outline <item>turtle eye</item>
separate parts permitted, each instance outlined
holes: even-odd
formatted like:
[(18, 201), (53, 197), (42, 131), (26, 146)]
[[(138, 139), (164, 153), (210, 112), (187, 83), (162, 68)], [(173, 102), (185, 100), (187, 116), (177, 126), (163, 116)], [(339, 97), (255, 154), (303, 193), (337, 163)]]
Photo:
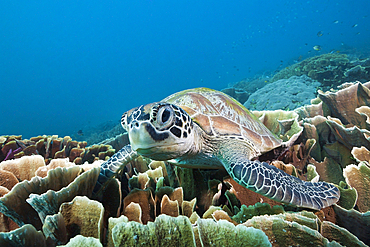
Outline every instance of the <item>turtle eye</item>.
[(170, 117), (171, 112), (170, 111), (169, 109), (164, 109), (162, 113), (161, 119), (162, 123), (164, 123), (168, 121)]
[(157, 116), (157, 122), (159, 125), (159, 126), (161, 129), (169, 127), (172, 123), (174, 118), (174, 112), (172, 108), (168, 106), (164, 106), (159, 108)]

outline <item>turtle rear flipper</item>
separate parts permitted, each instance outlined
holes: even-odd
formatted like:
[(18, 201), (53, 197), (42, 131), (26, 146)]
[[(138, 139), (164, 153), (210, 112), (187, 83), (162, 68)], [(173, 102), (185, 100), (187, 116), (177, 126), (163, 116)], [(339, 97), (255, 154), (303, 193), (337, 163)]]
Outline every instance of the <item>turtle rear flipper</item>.
[(93, 194), (96, 195), (106, 182), (111, 178), (120, 170), (131, 161), (133, 160), (139, 156), (136, 151), (132, 150), (130, 143), (116, 153), (107, 161), (102, 164), (101, 167), (100, 173), (96, 184), (93, 191)]
[(225, 165), (226, 169), (232, 178), (241, 185), (251, 190), (274, 200), (288, 204), (318, 210), (329, 206), (335, 203), (339, 200), (340, 194), (339, 190), (335, 185), (324, 182), (319, 182), (315, 183), (303, 181), (296, 177), (290, 175), (275, 167), (264, 162), (256, 161), (239, 161)]

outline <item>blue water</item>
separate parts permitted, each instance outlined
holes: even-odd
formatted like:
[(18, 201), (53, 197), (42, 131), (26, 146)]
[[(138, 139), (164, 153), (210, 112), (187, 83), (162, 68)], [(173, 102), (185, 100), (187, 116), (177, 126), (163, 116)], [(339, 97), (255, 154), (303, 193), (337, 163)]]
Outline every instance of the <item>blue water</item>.
[[(346, 46), (358, 48), (369, 46), (370, 37), (370, 0), (342, 1), (323, 0), (293, 1), (236, 0), (232, 1), (171, 1), (165, 0), (103, 1), (68, 0), (58, 1), (0, 1), (0, 134), (21, 134), (25, 138), (45, 134), (70, 135), (87, 126), (92, 126), (108, 120), (118, 121), (123, 112), (140, 104), (157, 101), (174, 92), (188, 88), (204, 86), (216, 89), (225, 88), (229, 84), (257, 74), (268, 74), (289, 65), (294, 59), (321, 54)], [(317, 52), (311, 48), (319, 44), (323, 49)], [(321, 31), (322, 37), (316, 34)]]

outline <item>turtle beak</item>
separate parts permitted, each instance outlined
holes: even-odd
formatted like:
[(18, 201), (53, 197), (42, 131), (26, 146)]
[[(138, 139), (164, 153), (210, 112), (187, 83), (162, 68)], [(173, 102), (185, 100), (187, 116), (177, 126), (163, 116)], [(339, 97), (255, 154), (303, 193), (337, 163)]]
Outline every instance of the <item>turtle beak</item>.
[(141, 122), (131, 122), (129, 130), (129, 138), (132, 149), (142, 156), (156, 160), (168, 160), (179, 156), (178, 150), (181, 143), (176, 142), (170, 135), (168, 131), (164, 131), (156, 130), (151, 123), (147, 121)]
[(148, 141), (152, 142), (152, 141), (146, 131), (143, 131), (144, 127), (144, 123), (140, 123), (137, 121), (133, 121), (129, 126), (129, 131), (128, 129), (130, 143), (132, 147), (132, 149), (136, 151), (141, 147), (144, 146), (142, 145), (147, 146)]
[(151, 124), (146, 121), (138, 122), (139, 121), (134, 121), (130, 124), (129, 133), (129, 138), (132, 148), (136, 151), (151, 148), (156, 145), (161, 141), (165, 140), (169, 136), (168, 132), (162, 132), (155, 129)]

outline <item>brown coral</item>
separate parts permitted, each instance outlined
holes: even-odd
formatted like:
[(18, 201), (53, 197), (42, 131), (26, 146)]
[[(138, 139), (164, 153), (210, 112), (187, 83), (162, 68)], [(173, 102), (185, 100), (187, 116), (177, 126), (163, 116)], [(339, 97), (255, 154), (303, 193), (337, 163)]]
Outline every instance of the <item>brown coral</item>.
[(129, 221), (134, 221), (140, 223), (142, 223), (142, 212), (140, 204), (133, 202), (130, 203), (130, 204), (125, 207), (124, 215), (128, 218)]
[(132, 202), (137, 203), (139, 204), (142, 210), (142, 221), (145, 225), (148, 221), (154, 221), (155, 215), (155, 204), (150, 189), (142, 190), (138, 189), (134, 189), (129, 195), (125, 197), (123, 201), (124, 209)]
[(35, 154), (39, 154), (45, 159), (45, 163), (48, 164), (52, 159), (61, 158), (69, 158), (69, 161), (78, 164), (82, 164), (86, 162), (91, 163), (96, 160), (105, 160), (112, 156), (115, 152), (112, 146), (103, 144), (88, 147), (86, 142), (73, 141), (69, 135), (63, 138), (56, 135), (50, 136), (43, 136), (33, 137), (29, 139), (22, 140), (21, 136), (1, 136), (0, 145), (1, 149), (0, 156), (0, 161), (4, 160), (10, 152), (14, 152), (16, 150), (20, 150), (13, 154), (14, 158), (18, 158)]
[(85, 196), (76, 196), (71, 203), (63, 203), (60, 208), (60, 212), (64, 219), (68, 234), (69, 238), (73, 237), (79, 234), (88, 237), (93, 237), (102, 240), (104, 207), (101, 203), (89, 199)]
[(350, 165), (345, 168), (343, 172), (344, 176), (346, 179), (346, 183), (357, 190), (358, 195), (358, 199), (356, 203), (357, 206), (359, 211), (364, 213), (365, 212), (370, 211), (370, 197), (369, 199), (370, 191), (370, 168), (366, 165), (364, 163), (360, 163), (358, 166), (354, 165)]
[(6, 170), (12, 173), (17, 177), (19, 181), (30, 180), (31, 180), (31, 178), (35, 176), (35, 173), (38, 168), (41, 167), (45, 166), (44, 158), (42, 156), (38, 155), (34, 155), (32, 156), (28, 156), (13, 160), (8, 160), (0, 163), (0, 169)]
[[(4, 170), (0, 168), (0, 186), (7, 188), (9, 190), (10, 190), (19, 182), (16, 176), (12, 173), (8, 171)], [(1, 197), (3, 195), (2, 193)]]
[(358, 128), (366, 128), (366, 117), (359, 114), (356, 110), (356, 108), (363, 106), (369, 105), (370, 101), (370, 93), (369, 86), (370, 88), (370, 83), (365, 83), (363, 84), (359, 82), (335, 93), (330, 92), (326, 93), (319, 93), (319, 97), (326, 105), (330, 111), (330, 116), (340, 119), (342, 123), (346, 125), (351, 124), (358, 126)]

